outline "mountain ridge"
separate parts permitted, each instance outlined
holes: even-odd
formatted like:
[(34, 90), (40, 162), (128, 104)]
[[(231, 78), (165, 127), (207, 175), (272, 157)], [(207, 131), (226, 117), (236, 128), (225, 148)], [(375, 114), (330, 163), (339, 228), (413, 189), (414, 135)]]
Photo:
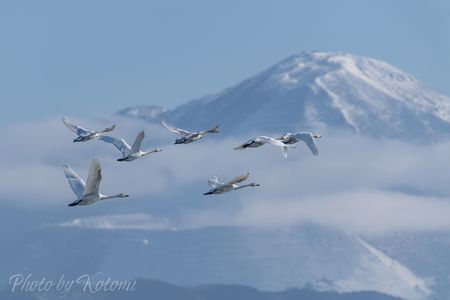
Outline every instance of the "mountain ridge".
[(151, 299), (192, 300), (202, 299), (207, 300), (233, 299), (240, 300), (262, 299), (269, 300), (303, 300), (363, 300), (401, 300), (403, 299), (379, 293), (367, 291), (367, 292), (338, 293), (334, 292), (321, 292), (310, 289), (288, 289), (283, 291), (273, 292), (268, 292), (241, 285), (231, 285), (209, 284), (191, 287), (178, 286), (156, 280), (144, 279), (136, 279), (136, 290), (132, 292), (117, 291), (117, 292), (102, 291), (95, 294), (88, 293), (74, 288), (69, 294), (62, 296), (57, 293), (49, 293), (18, 292), (12, 293), (6, 288), (0, 291), (0, 295), (3, 299), (18, 300), (32, 300), (45, 299), (49, 300), (65, 298), (70, 299), (97, 300), (104, 299), (144, 299), (150, 297)]

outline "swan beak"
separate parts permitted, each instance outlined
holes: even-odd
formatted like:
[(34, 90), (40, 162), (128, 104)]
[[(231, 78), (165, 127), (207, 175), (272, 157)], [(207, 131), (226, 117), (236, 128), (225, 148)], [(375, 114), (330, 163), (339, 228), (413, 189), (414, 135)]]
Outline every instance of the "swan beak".
[(208, 193), (204, 193), (203, 195), (209, 195), (214, 194), (210, 192), (206, 192)]

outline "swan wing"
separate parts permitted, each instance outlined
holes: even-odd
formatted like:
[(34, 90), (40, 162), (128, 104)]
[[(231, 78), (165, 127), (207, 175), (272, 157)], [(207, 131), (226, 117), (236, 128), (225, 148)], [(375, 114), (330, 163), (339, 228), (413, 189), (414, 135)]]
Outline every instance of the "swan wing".
[(316, 156), (319, 154), (318, 147), (311, 132), (301, 132), (297, 133), (293, 136), (295, 139), (303, 141), (315, 156)]
[(161, 123), (165, 128), (171, 132), (179, 135), (185, 137), (187, 137), (194, 134), (188, 131), (177, 128), (174, 127), (169, 125), (163, 121)]
[(143, 140), (145, 136), (145, 134), (144, 130), (141, 130), (137, 135), (135, 140), (131, 148), (131, 153), (136, 153), (140, 151)]
[(256, 138), (256, 141), (264, 143), (268, 143), (276, 146), (281, 147), (284, 157), (287, 157), (287, 152), (288, 146), (279, 140), (277, 140), (277, 139), (265, 136), (260, 136)]
[(101, 171), (101, 167), (99, 162), (97, 158), (94, 158), (91, 163), (89, 174), (87, 179), (86, 186), (84, 193), (84, 195), (95, 195), (99, 194), (99, 188), (100, 182), (102, 178)]
[(276, 139), (284, 143), (288, 142), (292, 137), (294, 135), (291, 133), (286, 133), (281, 136), (282, 137), (276, 138)]
[(255, 141), (256, 140), (252, 139), (250, 140), (249, 140), (246, 142), (234, 148), (234, 150), (241, 150), (245, 149), (249, 146), (255, 142)]
[(68, 165), (63, 165), (63, 170), (66, 177), (71, 187), (71, 188), (77, 197), (80, 198), (82, 197), (85, 189), (86, 184), (85, 183)]
[(104, 142), (109, 143), (113, 145), (124, 155), (128, 154), (128, 153), (131, 149), (131, 148), (126, 142), (124, 139), (119, 139), (109, 136), (101, 135), (98, 139)]
[(245, 175), (241, 175), (234, 178), (232, 180), (225, 184), (226, 185), (231, 185), (245, 181), (249, 176), (250, 174), (248, 171)]
[(92, 134), (93, 132), (88, 130), (69, 121), (67, 117), (62, 117), (62, 120), (65, 125), (65, 126), (78, 135), (85, 135)]
[(222, 184), (218, 179), (217, 175), (213, 175), (208, 181), (208, 185), (213, 188), (215, 188), (222, 185)]

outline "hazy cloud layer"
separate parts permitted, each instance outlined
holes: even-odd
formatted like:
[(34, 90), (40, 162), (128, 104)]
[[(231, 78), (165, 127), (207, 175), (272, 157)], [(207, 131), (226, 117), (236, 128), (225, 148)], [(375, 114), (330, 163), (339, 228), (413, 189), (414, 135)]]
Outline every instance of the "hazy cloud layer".
[[(159, 125), (113, 117), (109, 119), (87, 120), (73, 119), (87, 128), (102, 128), (118, 121), (118, 128), (112, 135), (125, 138), (131, 144), (140, 128), (147, 130), (143, 148), (163, 147), (163, 151), (130, 163), (117, 162), (120, 153), (110, 145), (97, 141), (82, 143), (72, 143), (74, 135), (64, 127), (59, 118), (52, 118), (33, 123), (19, 124), (0, 128), (4, 143), (0, 163), (3, 167), (0, 177), (1, 201), (9, 201), (30, 207), (38, 204), (67, 209), (65, 205), (75, 199), (61, 169), (61, 164), (69, 164), (83, 179), (87, 176), (90, 160), (95, 156), (100, 158), (103, 170), (102, 192), (106, 194), (125, 192), (132, 196), (126, 200), (116, 200), (84, 208), (73, 208), (73, 218), (64, 223), (68, 226), (108, 224), (104, 228), (119, 227), (131, 220), (133, 226), (154, 229), (150, 224), (170, 224), (179, 228), (221, 225), (288, 226), (303, 222), (316, 222), (353, 232), (378, 233), (389, 231), (450, 229), (450, 208), (449, 161), (450, 142), (421, 146), (386, 140), (376, 140), (350, 135), (324, 136), (319, 142), (320, 155), (315, 158), (303, 144), (298, 144), (296, 149), (290, 149), (288, 158), (284, 159), (279, 148), (267, 145), (260, 148), (241, 151), (231, 150), (252, 136), (221, 140), (216, 136), (208, 137), (198, 143), (187, 145), (172, 145), (176, 136), (166, 131)], [(261, 186), (217, 196), (201, 196), (208, 188), (207, 178), (216, 173), (224, 181), (250, 170), (249, 182), (259, 182)], [(99, 215), (100, 220), (91, 219)]]
[(163, 221), (159, 220), (155, 220), (148, 214), (137, 213), (135, 214), (131, 214), (113, 215), (79, 218), (74, 219), (68, 222), (61, 223), (60, 226), (71, 227), (87, 228), (98, 229), (127, 229), (150, 230), (164, 230), (171, 229), (171, 225), (167, 220)]

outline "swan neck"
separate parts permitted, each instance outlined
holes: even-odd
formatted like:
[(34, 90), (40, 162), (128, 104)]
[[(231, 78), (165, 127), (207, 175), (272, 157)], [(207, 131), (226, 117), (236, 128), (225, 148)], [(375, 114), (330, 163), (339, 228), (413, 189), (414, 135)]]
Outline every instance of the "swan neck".
[(115, 195), (108, 195), (110, 196), (102, 195), (100, 198), (100, 200), (105, 200), (115, 198), (122, 198), (122, 195), (121, 194), (117, 194)]
[(242, 185), (235, 188), (236, 190), (239, 189), (247, 187), (252, 186), (252, 184), (244, 184), (246, 185)]
[(142, 152), (142, 156), (144, 156), (148, 155), (152, 153), (159, 152), (159, 149), (157, 148), (154, 149), (150, 151)]

